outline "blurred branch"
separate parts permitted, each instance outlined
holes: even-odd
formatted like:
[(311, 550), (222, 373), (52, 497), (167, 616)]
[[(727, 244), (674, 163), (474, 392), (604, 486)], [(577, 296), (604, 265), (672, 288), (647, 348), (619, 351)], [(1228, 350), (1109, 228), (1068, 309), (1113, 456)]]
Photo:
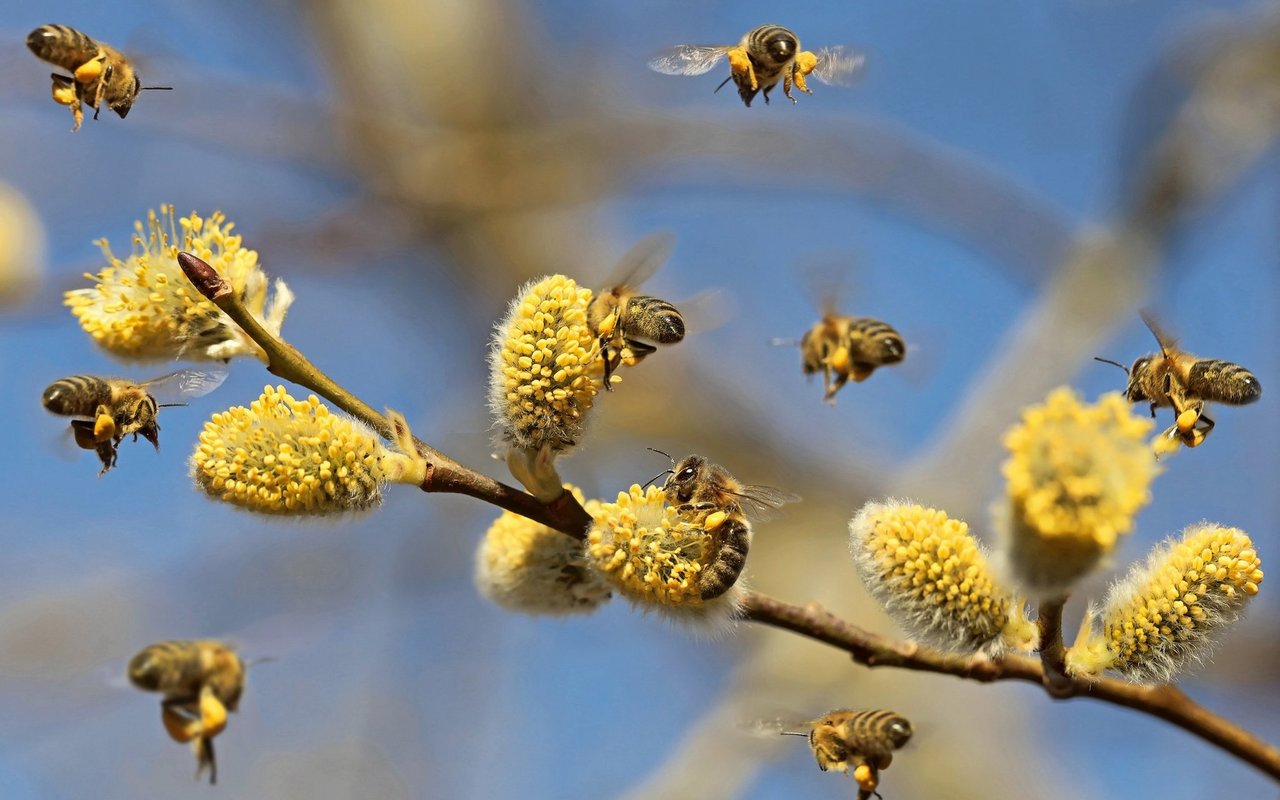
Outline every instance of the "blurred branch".
[(985, 683), (1012, 679), (1041, 685), (1053, 699), (1086, 697), (1136, 710), (1171, 723), (1220, 748), (1280, 781), (1280, 750), (1198, 704), (1172, 685), (1143, 686), (1105, 677), (1093, 682), (1067, 678), (1060, 683), (1047, 676), (1039, 659), (1014, 655), (993, 658), (950, 654), (905, 641), (896, 641), (864, 630), (829, 613), (815, 602), (803, 607), (791, 605), (762, 594), (750, 592), (744, 602), (747, 620), (788, 630), (848, 652), (856, 663), (869, 667), (886, 666), (948, 675)]

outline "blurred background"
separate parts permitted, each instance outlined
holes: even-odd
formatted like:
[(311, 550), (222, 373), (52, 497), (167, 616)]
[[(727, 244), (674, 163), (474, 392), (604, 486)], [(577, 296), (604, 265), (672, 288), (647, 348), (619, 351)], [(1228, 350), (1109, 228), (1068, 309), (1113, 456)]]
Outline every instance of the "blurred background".
[[(709, 455), (744, 480), (798, 491), (806, 500), (757, 530), (748, 572), (752, 587), (796, 603), (815, 600), (877, 632), (896, 632), (870, 603), (844, 556), (846, 519), (869, 497), (914, 496), (988, 532), (987, 505), (1000, 492), (1001, 432), (1052, 387), (1069, 383), (1090, 397), (1125, 384), (1096, 354), (1126, 362), (1155, 348), (1136, 311), (1151, 304), (1192, 353), (1244, 363), (1271, 389), (1252, 407), (1221, 409), (1208, 445), (1173, 457), (1113, 567), (1117, 572), (1187, 524), (1206, 519), (1245, 528), (1268, 564), (1279, 544), (1277, 157), (1269, 147), (1280, 125), (1280, 21), (1270, 4), (1165, 0), (1064, 0), (1040, 4), (655, 2), (91, 2), (80, 0), (0, 9), (0, 415), (7, 421), (0, 550), (0, 796), (12, 798), (208, 797), (189, 754), (161, 730), (156, 698), (124, 686), (124, 663), (141, 646), (165, 638), (228, 637), (255, 659), (241, 711), (218, 740), (220, 797), (848, 798), (852, 780), (818, 772), (803, 739), (752, 739), (739, 728), (758, 717), (812, 718), (834, 707), (892, 708), (915, 721), (917, 736), (881, 779), (886, 798), (1269, 797), (1276, 787), (1253, 769), (1157, 720), (1094, 702), (1051, 703), (1039, 689), (857, 667), (836, 652), (779, 631), (748, 627), (711, 640), (615, 602), (591, 617), (549, 621), (502, 613), (471, 585), (474, 548), (497, 511), (468, 499), (395, 490), (379, 512), (328, 523), (262, 520), (193, 492), (184, 461), (210, 412), (251, 401), (271, 378), (257, 362), (237, 361), (219, 392), (163, 414), (162, 450), (124, 443), (116, 470), (99, 479), (93, 453), (66, 451), (65, 420), (44, 413), (37, 399), (48, 382), (75, 372), (153, 378), (173, 364), (118, 365), (96, 349), (60, 301), (102, 265), (94, 238), (127, 252), (134, 221), (165, 201), (182, 213), (224, 210), (266, 266), (298, 293), (284, 336), (372, 405), (401, 409), (423, 440), (494, 476), (484, 402), (490, 329), (521, 282), (557, 270), (596, 286), (630, 244), (659, 227), (678, 234), (674, 258), (645, 288), (675, 302), (720, 289), (730, 314), (631, 370), (595, 411), (587, 444), (560, 465), (562, 476), (605, 498), (665, 466), (647, 447)], [(655, 75), (644, 64), (674, 43), (730, 43), (765, 21), (789, 25), (807, 48), (844, 43), (868, 54), (862, 82), (745, 109), (730, 89), (712, 94), (728, 67), (697, 78)], [(891, 321), (912, 347), (906, 363), (843, 390), (834, 409), (801, 377), (798, 353), (769, 339), (799, 337), (818, 316), (813, 270), (841, 275), (840, 309)], [(1191, 696), (1273, 742), (1280, 741), (1280, 594), (1266, 585), (1213, 663), (1182, 683)], [(134, 56), (144, 83), (175, 89), (140, 95), (127, 121), (107, 112), (72, 135), (70, 113), (49, 99), (49, 67), (26, 51), (25, 34), (49, 21), (74, 26)], [(1076, 593), (1068, 621), (1113, 577), (1102, 573)]]

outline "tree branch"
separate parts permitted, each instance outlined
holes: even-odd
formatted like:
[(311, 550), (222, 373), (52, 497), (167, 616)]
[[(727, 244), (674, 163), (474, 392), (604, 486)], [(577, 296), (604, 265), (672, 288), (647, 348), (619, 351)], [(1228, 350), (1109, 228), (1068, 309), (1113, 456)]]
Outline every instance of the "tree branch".
[[(1137, 710), (1172, 723), (1243, 760), (1280, 782), (1280, 750), (1201, 706), (1173, 686), (1139, 686), (1108, 677), (1092, 682), (1067, 677), (1062, 670), (1061, 612), (1066, 597), (1042, 604), (1039, 620), (1042, 639), (1040, 660), (1012, 654), (997, 658), (956, 655), (873, 634), (835, 616), (813, 603), (802, 608), (750, 591), (744, 596), (744, 616), (748, 621), (784, 629), (849, 652), (855, 661), (868, 667), (885, 666), (943, 674), (983, 682), (1015, 680), (1040, 684), (1053, 699), (1088, 697)], [(296, 349), (267, 331), (211, 266), (189, 253), (178, 253), (179, 264), (197, 289), (226, 314), (264, 351), (270, 373), (312, 390), (393, 441), (394, 432), (388, 419), (332, 380)], [(569, 492), (548, 503), (463, 466), (414, 437), (415, 445), (428, 462), (427, 477), (420, 486), (424, 491), (461, 493), (513, 512), (581, 540), (585, 538), (593, 519)]]
[[(386, 417), (338, 384), (291, 345), (274, 336), (250, 313), (237, 293), (221, 278), (213, 267), (191, 253), (180, 252), (176, 258), (187, 277), (199, 291), (237, 324), (266, 354), (268, 371), (281, 378), (309, 389), (357, 419), (369, 425), (385, 438), (394, 441), (395, 433)], [(583, 541), (593, 521), (569, 491), (545, 505), (531, 495), (463, 466), (415, 436), (413, 440), (419, 452), (428, 462), (427, 476), (420, 488), (427, 492), (447, 492), (468, 495), (521, 515)]]
[(850, 653), (855, 662), (869, 667), (886, 666), (943, 674), (983, 682), (1015, 680), (1039, 684), (1054, 699), (1085, 697), (1129, 708), (1163, 719), (1222, 749), (1280, 781), (1280, 750), (1196, 703), (1173, 685), (1143, 686), (1105, 677), (1092, 682), (1062, 676), (1061, 683), (1048, 677), (1039, 659), (1015, 655), (993, 658), (951, 654), (907, 642), (893, 640), (862, 629), (827, 612), (815, 602), (803, 607), (788, 604), (763, 594), (748, 592), (744, 600), (745, 618), (749, 621), (785, 629)]

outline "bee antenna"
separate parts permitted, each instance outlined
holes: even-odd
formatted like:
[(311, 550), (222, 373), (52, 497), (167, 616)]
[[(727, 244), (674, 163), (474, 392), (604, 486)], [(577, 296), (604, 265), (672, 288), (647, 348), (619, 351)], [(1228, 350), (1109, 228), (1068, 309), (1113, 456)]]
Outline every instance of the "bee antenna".
[(1094, 357), (1094, 360), (1116, 366), (1120, 368), (1127, 374), (1129, 374), (1129, 368), (1121, 363), (1108, 359), (1100, 357)]
[(714, 91), (713, 93), (717, 93), (722, 88), (733, 78), (731, 73), (730, 77), (726, 78)]
[(777, 338), (773, 338), (769, 341), (772, 346), (798, 346), (802, 343), (800, 340)]
[(139, 88), (139, 90), (173, 90), (174, 87), (168, 86), (144, 86)]
[(187, 403), (164, 403), (162, 404), (157, 404), (157, 408), (174, 407), (184, 407), (188, 405)]
[(245, 665), (247, 670), (257, 665), (265, 663), (269, 663), (278, 661), (277, 657), (260, 657), (249, 662)]
[(794, 731), (780, 731), (780, 734), (785, 736), (789, 735), (794, 736), (809, 736), (808, 732)]
[(667, 458), (674, 464), (675, 462), (674, 458), (666, 452), (651, 447), (646, 449), (661, 455)]

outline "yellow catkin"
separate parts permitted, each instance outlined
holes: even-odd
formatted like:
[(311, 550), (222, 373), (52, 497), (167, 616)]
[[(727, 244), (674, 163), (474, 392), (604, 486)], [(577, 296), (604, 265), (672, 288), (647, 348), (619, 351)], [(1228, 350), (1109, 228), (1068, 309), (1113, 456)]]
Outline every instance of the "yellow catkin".
[(1102, 610), (1093, 609), (1079, 640), (1068, 652), (1066, 662), (1069, 673), (1092, 678), (1109, 669), (1139, 683), (1163, 683), (1171, 681), (1183, 668), (1208, 658), (1220, 633), (1240, 616), (1262, 582), (1261, 562), (1249, 537), (1241, 530), (1202, 522), (1186, 529), (1179, 540), (1170, 540), (1155, 548), (1145, 564), (1136, 564), (1127, 576), (1112, 587)]
[[(505, 511), (488, 529), (477, 553), (475, 576), (476, 584), (481, 593), (503, 608), (521, 613), (559, 615), (592, 612), (611, 598), (611, 591), (603, 576), (587, 564), (581, 541), (510, 511)], [(583, 503), (589, 514), (598, 511), (600, 503), (593, 500)], [(584, 502), (582, 492), (575, 487), (565, 486), (580, 503)]]
[(238, 406), (214, 415), (204, 427), (190, 461), (192, 476), (199, 487), (213, 497), (259, 513), (298, 516), (326, 515), (368, 509), (380, 503), (382, 482), (415, 480), (422, 472), (419, 458), (389, 450), (371, 429), (346, 417), (335, 415), (313, 395), (304, 400), (294, 400), (282, 386), (269, 387), (247, 408)]
[(171, 360), (175, 358), (221, 360), (248, 354), (265, 360), (265, 354), (235, 324), (191, 285), (176, 261), (179, 250), (189, 251), (209, 263), (240, 297), (252, 315), (277, 337), (294, 296), (279, 279), (268, 302), (268, 280), (258, 263), (257, 252), (243, 248), (241, 237), (232, 233), (233, 225), (218, 211), (205, 219), (194, 213), (178, 220), (171, 205), (161, 205), (159, 213), (149, 211), (146, 225), (136, 222), (131, 255), (123, 260), (114, 256), (105, 238), (97, 242), (110, 265), (96, 273), (85, 275), (95, 286), (66, 292), (65, 302), (84, 329), (101, 346), (117, 357), (140, 360)]
[(1150, 501), (1150, 485), (1160, 470), (1151, 443), (1152, 421), (1134, 414), (1121, 393), (1106, 393), (1095, 404), (1085, 404), (1068, 388), (1058, 388), (1051, 393), (1044, 404), (1024, 409), (1021, 421), (1006, 433), (1003, 442), (1011, 455), (1002, 468), (1006, 481), (1006, 497), (997, 510), (997, 527), (1002, 533), (1002, 555), (1007, 561), (1012, 577), (1026, 593), (1039, 597), (1060, 595), (1113, 551), (1119, 536), (1131, 532), (1136, 513)]
[(599, 356), (598, 338), (587, 323), (587, 311), (593, 293), (563, 275), (552, 275), (524, 286), (511, 304), (505, 318), (497, 325), (490, 361), (490, 405), (500, 446), (509, 445), (534, 452), (546, 447), (556, 452), (572, 446), (581, 435), (584, 419), (602, 385), (603, 364)]
[(850, 544), (852, 556), (866, 588), (913, 639), (950, 651), (995, 653), (1007, 649), (1030, 650), (1036, 646), (1037, 630), (1027, 617), (1023, 603), (998, 583), (989, 568), (982, 549), (963, 521), (949, 519), (945, 512), (902, 501), (866, 504), (850, 522)]
[(698, 578), (714, 554), (710, 550), (712, 537), (702, 529), (682, 522), (674, 507), (667, 505), (664, 490), (652, 486), (645, 490), (634, 484), (627, 492), (620, 492), (615, 503), (601, 503), (593, 514), (595, 523), (588, 535), (586, 549), (588, 560), (622, 595), (641, 608), (658, 611), (675, 620), (707, 626), (730, 622), (737, 616), (745, 586), (740, 580), (724, 594), (711, 600), (703, 600)]

